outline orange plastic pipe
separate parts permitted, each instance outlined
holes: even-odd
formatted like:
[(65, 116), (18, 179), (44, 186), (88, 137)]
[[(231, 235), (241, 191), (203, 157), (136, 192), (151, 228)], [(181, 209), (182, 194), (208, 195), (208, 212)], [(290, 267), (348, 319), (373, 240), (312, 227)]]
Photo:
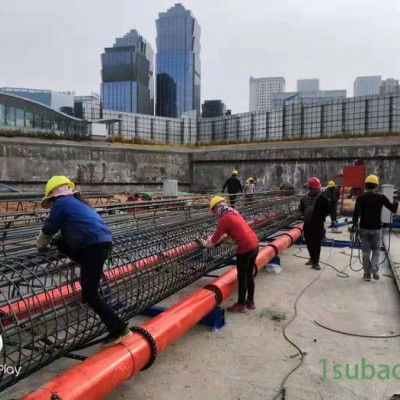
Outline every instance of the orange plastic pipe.
[[(120, 344), (100, 351), (80, 364), (70, 369), (39, 389), (22, 397), (21, 400), (49, 400), (50, 398), (62, 400), (97, 400), (104, 399), (109, 393), (144, 367), (151, 360), (151, 348), (147, 341), (136, 333)], [(224, 300), (235, 290), (237, 285), (236, 268), (232, 268), (204, 288), (196, 291), (161, 314), (141, 326), (150, 332), (156, 342), (158, 354), (165, 350), (169, 345), (179, 338), (206, 315), (213, 310), (215, 306)], [(283, 235), (272, 242), (279, 250), (301, 236), (301, 226), (297, 228), (288, 232), (288, 242)], [(270, 251), (273, 247), (269, 246), (261, 250), (260, 255), (264, 261), (275, 255), (275, 251)], [(257, 267), (261, 268), (263, 264), (257, 260)]]
[[(38, 313), (58, 305), (67, 303), (73, 300), (75, 296), (81, 292), (81, 286), (79, 281), (74, 283), (62, 285), (58, 288), (52, 289), (5, 306), (1, 307), (0, 311), (9, 315), (14, 315), (16, 319), (23, 319), (33, 314)], [(104, 275), (109, 282), (115, 281), (125, 276), (131, 275), (135, 270), (146, 269), (156, 264), (164, 257), (173, 257), (178, 255), (185, 251), (188, 251), (198, 246), (196, 242), (192, 242), (173, 249), (165, 251), (159, 255), (153, 255), (132, 264), (131, 263), (115, 267), (105, 272)], [(3, 327), (9, 325), (12, 321), (2, 320)]]
[[(62, 400), (86, 400), (102, 399), (114, 389), (138, 372), (151, 360), (151, 350), (147, 340), (135, 333), (119, 345), (102, 350), (78, 365), (70, 369), (42, 388), (23, 397), (24, 400), (41, 400), (55, 398)], [(204, 289), (200, 289), (150, 321), (141, 326), (151, 333), (157, 345), (157, 352), (160, 353), (186, 332), (206, 315), (213, 310), (216, 305), (216, 299), (213, 293)]]

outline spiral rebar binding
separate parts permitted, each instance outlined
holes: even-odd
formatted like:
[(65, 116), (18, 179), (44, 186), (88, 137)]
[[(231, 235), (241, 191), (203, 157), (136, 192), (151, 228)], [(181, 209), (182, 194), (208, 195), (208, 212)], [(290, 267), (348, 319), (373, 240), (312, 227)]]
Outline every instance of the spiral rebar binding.
[[(3, 348), (0, 353), (0, 364), (20, 369), (19, 375), (0, 373), (0, 391), (60, 357), (74, 350), (82, 349), (105, 333), (105, 328), (95, 313), (80, 301), (79, 265), (56, 251), (41, 255), (31, 248), (28, 253), (16, 253), (12, 256), (0, 258), (0, 333), (3, 340)], [(181, 209), (181, 215), (157, 220), (138, 228), (136, 223), (120, 224), (113, 226), (113, 251), (105, 265), (101, 288), (102, 295), (124, 320), (128, 320), (142, 311), (197, 280), (205, 274), (222, 266), (234, 256), (235, 247), (234, 243), (224, 243), (210, 250), (201, 248), (196, 239), (206, 237), (213, 232), (217, 221), (203, 207), (199, 213), (193, 213), (189, 218)], [(261, 240), (297, 219), (298, 198), (293, 196), (276, 198), (265, 197), (242, 207), (240, 211)]]

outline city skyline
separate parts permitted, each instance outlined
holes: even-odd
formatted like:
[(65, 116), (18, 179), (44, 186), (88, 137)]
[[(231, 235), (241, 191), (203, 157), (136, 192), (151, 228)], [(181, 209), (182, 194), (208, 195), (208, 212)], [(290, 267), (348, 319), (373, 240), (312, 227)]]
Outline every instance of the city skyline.
[[(291, 0), (270, 4), (254, 0), (251, 9), (242, 3), (223, 0), (197, 2), (188, 0), (180, 2), (194, 14), (202, 27), (202, 99), (220, 99), (229, 104), (234, 113), (248, 111), (248, 80), (250, 76), (284, 76), (286, 80), (286, 91), (295, 91), (297, 78), (318, 77), (327, 89), (347, 88), (348, 95), (352, 95), (353, 82), (357, 76), (380, 75), (386, 78), (398, 78), (400, 59), (393, 51), (390, 38), (397, 36), (400, 31), (395, 17), (400, 5), (391, 0), (383, 0), (379, 5), (372, 1), (323, 1), (308, 5)], [(5, 57), (0, 67), (0, 86), (36, 88), (44, 88), (56, 91), (75, 90), (79, 96), (99, 90), (101, 80), (99, 72), (100, 63), (99, 56), (110, 39), (121, 36), (131, 29), (135, 29), (148, 39), (154, 50), (156, 36), (155, 21), (159, 13), (173, 6), (174, 2), (161, 0), (156, 3), (118, 0), (112, 3), (88, 1), (84, 3), (72, 0), (69, 6), (42, 0), (39, 6), (23, 0), (14, 4), (9, 2), (0, 4), (0, 31), (7, 39), (3, 44)], [(88, 18), (95, 5), (98, 12), (95, 19)], [(295, 21), (300, 19), (307, 29), (301, 29)]]

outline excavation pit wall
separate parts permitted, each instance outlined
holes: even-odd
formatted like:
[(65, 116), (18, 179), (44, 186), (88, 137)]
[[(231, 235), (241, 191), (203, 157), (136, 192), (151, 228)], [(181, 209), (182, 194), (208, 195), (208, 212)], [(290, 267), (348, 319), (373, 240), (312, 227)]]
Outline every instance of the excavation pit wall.
[(324, 181), (342, 172), (343, 165), (352, 165), (357, 160), (363, 160), (368, 173), (378, 174), (382, 182), (388, 182), (400, 187), (400, 175), (395, 172), (400, 170), (400, 137), (375, 138), (340, 139), (235, 145), (194, 147), (148, 146), (103, 143), (62, 141), (22, 138), (0, 138), (0, 182), (19, 186), (28, 191), (41, 191), (48, 178), (56, 174), (66, 175), (78, 183), (81, 190), (102, 191), (106, 193), (148, 191), (157, 191), (162, 189), (162, 181), (166, 179), (176, 179), (179, 183), (179, 191), (219, 191), (233, 169), (239, 169), (242, 181), (252, 176), (256, 181), (258, 187), (270, 189), (287, 182), (300, 189), (310, 176), (318, 176)]

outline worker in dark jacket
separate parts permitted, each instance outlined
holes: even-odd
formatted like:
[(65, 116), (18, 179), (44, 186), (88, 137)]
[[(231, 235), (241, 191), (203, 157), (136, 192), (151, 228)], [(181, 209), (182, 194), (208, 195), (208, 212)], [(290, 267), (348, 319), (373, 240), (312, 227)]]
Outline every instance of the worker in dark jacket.
[(73, 191), (75, 186), (66, 176), (53, 176), (46, 184), (45, 196), (42, 201), (42, 208), (52, 208), (37, 239), (37, 247), (39, 251), (45, 251), (50, 243), (53, 235), (61, 230), (61, 237), (56, 240), (56, 245), (61, 253), (71, 258), (81, 266), (80, 280), (82, 292), (82, 301), (92, 307), (106, 326), (109, 333), (102, 346), (107, 346), (116, 344), (132, 334), (127, 324), (122, 321), (110, 306), (99, 296), (98, 291), (105, 261), (110, 256), (112, 248), (112, 236), (110, 230), (95, 210), (77, 197), (78, 193)]
[(222, 189), (223, 194), (225, 190), (226, 187), (230, 195), (229, 197), (230, 199), (230, 205), (233, 209), (235, 204), (237, 196), (233, 195), (239, 193), (243, 191), (241, 183), (239, 179), (237, 177), (238, 173), (237, 169), (232, 171), (232, 176), (226, 180), (226, 181)]
[(330, 210), (331, 224), (331, 228), (335, 227), (335, 222), (337, 222), (337, 208), (340, 195), (340, 191), (338, 187), (336, 186), (334, 181), (329, 181), (328, 186), (328, 187), (325, 191), (326, 196), (330, 202), (331, 212)]
[(203, 246), (207, 248), (217, 245), (222, 238), (226, 235), (230, 237), (237, 245), (236, 253), (238, 286), (238, 301), (226, 309), (231, 312), (245, 313), (248, 309), (252, 310), (256, 308), (254, 301), (255, 284), (254, 282), (255, 264), (258, 253), (258, 248), (259, 244), (257, 236), (237, 210), (235, 210), (226, 204), (224, 197), (217, 196), (212, 198), (209, 204), (210, 210), (213, 215), (217, 215), (219, 219), (216, 231), (206, 240), (202, 240)]
[[(398, 208), (398, 202), (391, 203), (386, 196), (377, 192), (379, 181), (378, 177), (374, 175), (369, 175), (365, 181), (365, 192), (356, 199), (355, 209), (353, 215), (353, 231), (358, 231), (358, 221), (360, 217), (360, 235), (363, 257), (364, 281), (371, 281), (371, 273), (375, 280), (379, 280), (379, 262), (381, 243), (381, 230), (382, 226), (381, 217), (381, 213), (383, 205), (393, 213), (396, 213)], [(371, 257), (372, 250), (372, 259)]]
[(313, 177), (308, 179), (308, 186), (309, 190), (307, 194), (301, 199), (299, 208), (304, 216), (304, 237), (310, 257), (310, 258), (306, 265), (310, 265), (314, 270), (321, 270), (319, 263), (321, 248), (321, 243), (325, 235), (324, 223), (326, 216), (331, 212), (329, 201), (321, 192), (321, 183), (317, 177)]

